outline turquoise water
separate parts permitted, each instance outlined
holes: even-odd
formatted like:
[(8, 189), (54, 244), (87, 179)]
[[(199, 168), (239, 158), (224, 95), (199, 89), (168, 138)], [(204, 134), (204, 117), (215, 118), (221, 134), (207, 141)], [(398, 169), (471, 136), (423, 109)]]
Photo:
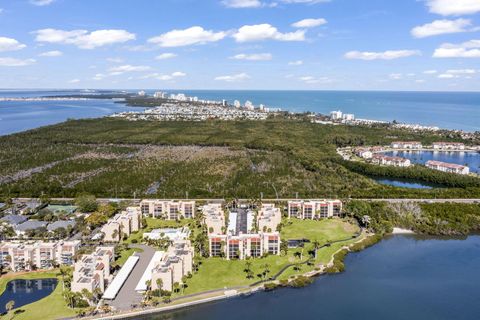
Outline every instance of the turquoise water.
[(346, 320), (359, 319), (382, 320), (386, 319), (459, 320), (469, 320), (478, 319), (480, 314), (480, 271), (480, 236), (471, 236), (464, 240), (442, 239), (429, 239), (412, 236), (393, 236), (366, 250), (348, 255), (345, 260), (346, 272), (336, 275), (319, 277), (311, 286), (299, 289), (281, 289), (271, 292), (258, 293), (247, 297), (232, 299), (164, 314), (142, 318), (154, 320), (166, 319), (173, 320), (216, 320), (273, 319), (277, 320), (308, 319), (316, 320), (321, 319)]
[[(271, 107), (276, 107), (295, 112), (309, 111), (327, 114), (331, 111), (339, 109), (345, 112), (353, 113), (359, 118), (364, 118), (389, 121), (396, 120), (402, 122), (437, 126), (450, 129), (462, 129), (468, 131), (480, 131), (480, 93), (407, 92), (368, 92), (346, 91), (256, 91), (188, 90), (178, 91), (171, 90), (170, 94), (180, 92), (206, 99), (220, 100), (225, 99), (232, 103), (236, 98), (242, 102), (250, 100), (257, 105), (261, 103)], [(131, 109), (111, 101), (95, 100), (93, 101), (58, 102), (0, 102), (0, 135), (21, 131), (64, 121), (69, 118), (83, 118), (98, 117)], [(57, 91), (53, 90), (45, 91), (0, 90), (0, 97), (28, 97), (85, 93), (81, 91)], [(156, 90), (147, 90), (149, 94)]]
[(471, 172), (480, 172), (480, 152), (449, 152), (427, 151), (393, 151), (391, 152), (387, 152), (384, 154), (391, 156), (397, 156), (410, 159), (412, 163), (421, 164), (425, 164), (429, 160), (433, 160), (457, 164), (461, 165), (465, 165), (469, 167)]

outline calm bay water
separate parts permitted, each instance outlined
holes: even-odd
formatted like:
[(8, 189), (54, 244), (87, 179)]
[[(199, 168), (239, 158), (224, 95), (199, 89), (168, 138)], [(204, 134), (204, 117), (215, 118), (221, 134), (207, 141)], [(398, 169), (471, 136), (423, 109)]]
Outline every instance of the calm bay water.
[(260, 293), (244, 298), (236, 298), (183, 310), (144, 318), (154, 320), (168, 319), (177, 320), (213, 320), (274, 319), (278, 320), (305, 319), (332, 319), (336, 320), (367, 319), (375, 320), (392, 319), (458, 319), (478, 319), (480, 314), (480, 236), (471, 236), (464, 240), (423, 239), (413, 236), (393, 236), (364, 251), (348, 255), (346, 259), (346, 272), (337, 275), (320, 277), (309, 287), (298, 289), (282, 289), (272, 292)]
[[(403, 92), (318, 91), (238, 91), (216, 90), (170, 90), (171, 94), (181, 92), (204, 99), (211, 99), (218, 100), (225, 99), (232, 103), (236, 98), (242, 102), (249, 100), (257, 105), (261, 103), (271, 107), (277, 107), (294, 112), (311, 111), (327, 114), (331, 111), (339, 109), (345, 112), (353, 113), (359, 118), (364, 118), (389, 121), (396, 120), (402, 122), (437, 126), (450, 129), (462, 129), (468, 131), (475, 131), (480, 130), (480, 93)], [(104, 116), (112, 113), (135, 109), (103, 100), (92, 101), (50, 102), (0, 102), (0, 135), (8, 134), (64, 121), (69, 118), (87, 118)], [(87, 93), (94, 93), (90, 91), (66, 91), (46, 90), (40, 91), (0, 90), (0, 97), (30, 97)], [(149, 94), (155, 90), (147, 90)]]
[(39, 300), (49, 295), (54, 291), (57, 284), (57, 279), (49, 279), (27, 280), (22, 280), (13, 280), (7, 283), (6, 289), (0, 296), (0, 314), (6, 311), (6, 304), (10, 301), (14, 301), (15, 303), (14, 307), (17, 308)]
[(425, 164), (429, 160), (433, 160), (463, 165), (467, 165), (470, 169), (471, 172), (480, 172), (480, 152), (446, 152), (424, 151), (393, 151), (391, 152), (387, 152), (384, 154), (391, 156), (397, 156), (409, 159), (414, 163), (421, 164)]
[(431, 189), (435, 187), (439, 187), (441, 186), (437, 186), (428, 184), (421, 182), (414, 182), (407, 180), (394, 179), (384, 178), (374, 178), (375, 181), (381, 184), (389, 185), (391, 186), (408, 188), (419, 189)]

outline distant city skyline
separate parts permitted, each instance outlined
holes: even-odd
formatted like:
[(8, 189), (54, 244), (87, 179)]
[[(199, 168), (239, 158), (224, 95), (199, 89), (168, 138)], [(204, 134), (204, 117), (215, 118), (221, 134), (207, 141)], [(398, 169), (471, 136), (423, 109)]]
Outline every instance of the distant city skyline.
[(181, 89), (296, 90), (349, 90), (480, 91), (480, 0), (474, 0), (248, 0), (121, 0), (81, 0), (0, 0), (0, 88), (69, 88), (120, 89), (143, 88), (173, 90)]

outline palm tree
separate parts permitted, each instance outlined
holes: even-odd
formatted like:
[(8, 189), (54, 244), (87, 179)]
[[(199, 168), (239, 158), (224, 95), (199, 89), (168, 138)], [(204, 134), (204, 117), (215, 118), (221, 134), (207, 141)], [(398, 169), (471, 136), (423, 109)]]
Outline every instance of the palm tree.
[(267, 275), (268, 274), (270, 273), (270, 265), (268, 263), (264, 263), (266, 264), (262, 265), (262, 268), (264, 269), (263, 273), (265, 279)]
[(156, 280), (157, 289), (158, 288), (160, 290), (162, 290), (163, 284), (163, 280), (159, 278)]
[(174, 292), (178, 292), (179, 290), (179, 286), (180, 286), (178, 282), (176, 282), (173, 284)]
[(6, 311), (7, 309), (7, 314), (12, 310), (13, 310), (15, 304), (14, 300), (11, 300), (7, 302), (5, 306)]

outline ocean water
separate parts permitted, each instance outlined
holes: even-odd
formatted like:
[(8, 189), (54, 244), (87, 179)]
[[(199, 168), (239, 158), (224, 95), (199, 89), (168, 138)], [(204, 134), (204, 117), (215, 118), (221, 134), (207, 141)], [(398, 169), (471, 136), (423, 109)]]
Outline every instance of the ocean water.
[(432, 160), (451, 163), (468, 166), (471, 172), (480, 173), (480, 152), (447, 152), (425, 151), (391, 151), (384, 154), (391, 156), (396, 156), (406, 158), (411, 160), (411, 162), (418, 164), (425, 164), (427, 161)]
[[(244, 103), (247, 99), (257, 105), (262, 104), (271, 107), (275, 107), (290, 111), (298, 112), (309, 111), (327, 114), (331, 111), (339, 109), (347, 113), (354, 113), (357, 118), (363, 118), (390, 121), (396, 120), (402, 122), (436, 126), (449, 129), (461, 129), (467, 131), (480, 131), (480, 93), (412, 92), (371, 92), (349, 91), (249, 91), (215, 90), (166, 90), (170, 93), (177, 93), (181, 92), (191, 96), (197, 96), (202, 99), (217, 100), (225, 99), (231, 103), (237, 99)], [(39, 102), (28, 101), (24, 102), (0, 102), (0, 135), (8, 134), (64, 121), (69, 118), (84, 118), (99, 117), (114, 113), (133, 109), (105, 100), (96, 100), (92, 101), (48, 102), (43, 101)], [(0, 97), (29, 97), (76, 94), (81, 93), (95, 93), (95, 90), (0, 90)], [(156, 90), (145, 90), (151, 94)], [(127, 90), (132, 93), (139, 90)], [(107, 93), (112, 91), (103, 91)]]
[(424, 125), (437, 126), (448, 129), (461, 129), (467, 131), (480, 131), (480, 92), (475, 93), (443, 92), (384, 92), (362, 91), (226, 91), (200, 90), (190, 91), (171, 91), (176, 93), (183, 92), (192, 96), (197, 96), (201, 98), (218, 100), (225, 99), (231, 103), (236, 99), (244, 103), (247, 99), (257, 105), (262, 104), (272, 107), (276, 107), (295, 112), (311, 111), (326, 114), (334, 110), (341, 110), (347, 113), (354, 113), (359, 118), (391, 121), (395, 120), (406, 123), (416, 123)]
[(480, 319), (480, 298), (480, 236), (471, 236), (465, 240), (443, 239), (429, 239), (413, 236), (393, 236), (366, 250), (348, 255), (345, 260), (346, 272), (337, 275), (321, 276), (310, 286), (298, 289), (281, 289), (194, 307), (178, 311), (140, 318), (152, 320), (214, 320), (273, 319), (280, 320), (303, 319), (326, 319), (343, 320), (360, 319), (381, 320), (385, 319), (466, 320)]

